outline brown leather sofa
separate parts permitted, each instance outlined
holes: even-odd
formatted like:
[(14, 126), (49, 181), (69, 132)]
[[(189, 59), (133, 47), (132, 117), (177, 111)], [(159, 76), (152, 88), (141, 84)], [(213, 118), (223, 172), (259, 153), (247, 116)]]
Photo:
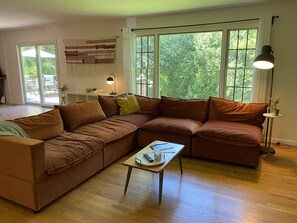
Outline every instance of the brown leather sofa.
[(162, 97), (160, 116), (144, 124), (138, 131), (138, 145), (142, 147), (156, 139), (180, 143), (185, 145), (184, 154), (189, 156), (222, 161), (256, 167), (258, 163), (260, 143), (262, 139), (262, 125), (265, 119), (263, 116), (267, 109), (267, 103), (240, 103), (220, 98), (211, 97), (207, 100), (193, 100)]
[(0, 196), (25, 206), (36, 212), (63, 194), (75, 187), (79, 184), (138, 146), (143, 147), (155, 140), (164, 140), (185, 144), (184, 155), (219, 160), (256, 167), (258, 163), (259, 147), (262, 136), (262, 124), (264, 120), (262, 114), (266, 112), (267, 104), (242, 104), (218, 98), (209, 98), (209, 100), (188, 100), (163, 97), (160, 99), (136, 96), (140, 108), (139, 112), (123, 116), (119, 114), (119, 107), (116, 101), (116, 97), (99, 97), (99, 104), (97, 100), (88, 102), (72, 104), (65, 106), (58, 106), (53, 110), (39, 115), (12, 120), (26, 131), (32, 138), (24, 138), (16, 136), (0, 136)]

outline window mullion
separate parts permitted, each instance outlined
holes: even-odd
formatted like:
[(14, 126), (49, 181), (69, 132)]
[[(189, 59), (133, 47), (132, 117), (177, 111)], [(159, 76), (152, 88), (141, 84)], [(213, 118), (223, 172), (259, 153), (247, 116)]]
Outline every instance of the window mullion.
[(143, 83), (142, 73), (143, 71), (143, 37), (140, 38), (141, 42), (140, 40), (141, 44), (141, 48), (140, 46), (141, 50), (140, 56), (141, 62), (140, 60), (141, 64), (140, 71), (140, 77), (139, 75), (140, 81), (140, 91), (142, 96), (143, 92), (143, 87), (142, 89)]
[(243, 81), (242, 88), (243, 86), (242, 95), (242, 102), (243, 102), (245, 90), (245, 79), (246, 75), (247, 63), (247, 56), (248, 48), (249, 34), (250, 30), (247, 30), (246, 40), (245, 53), (244, 69), (243, 70)]
[(228, 52), (227, 48), (228, 46), (227, 41), (228, 43), (228, 31), (227, 29), (223, 29), (222, 32), (222, 44), (221, 57), (220, 74), (220, 79), (219, 92), (219, 96), (223, 98), (225, 97), (226, 89), (227, 68), (227, 64)]
[(155, 34), (154, 37), (154, 61), (153, 78), (154, 83), (153, 88), (153, 96), (156, 97), (160, 97), (160, 93), (159, 82), (160, 84), (159, 78), (160, 80), (159, 71), (159, 37), (161, 37), (157, 34)]
[(148, 95), (149, 89), (149, 66), (148, 67), (149, 63), (149, 36), (147, 36), (146, 47), (147, 51), (146, 52), (146, 82), (147, 80), (146, 87), (146, 95)]

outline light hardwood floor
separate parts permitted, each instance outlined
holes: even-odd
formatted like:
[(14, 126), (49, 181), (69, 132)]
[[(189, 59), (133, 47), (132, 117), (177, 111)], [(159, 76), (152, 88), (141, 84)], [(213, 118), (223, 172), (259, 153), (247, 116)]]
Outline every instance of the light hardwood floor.
[(110, 166), (92, 177), (45, 208), (38, 214), (34, 214), (28, 209), (0, 197), (0, 222), (26, 222), (30, 223), (41, 222), (97, 222), (101, 223), (118, 222), (147, 222), (151, 223), (168, 222), (192, 222), (213, 223), (222, 222), (231, 223), (235, 222), (246, 223), (264, 222), (287, 223), (297, 223), (297, 151), (296, 147), (289, 148), (285, 145), (275, 146), (278, 160), (270, 159), (264, 160), (259, 156), (260, 164), (256, 169), (218, 162), (184, 157), (183, 162), (184, 175), (180, 175), (178, 160), (174, 160), (165, 170), (164, 177), (162, 204), (158, 204), (158, 175), (140, 170), (133, 169), (127, 194), (123, 194), (127, 171), (127, 167), (121, 164), (133, 153), (127, 155)]
[(26, 116), (35, 115), (52, 109), (54, 108), (43, 107), (32, 105), (11, 105), (1, 104), (0, 107), (0, 120), (8, 120)]

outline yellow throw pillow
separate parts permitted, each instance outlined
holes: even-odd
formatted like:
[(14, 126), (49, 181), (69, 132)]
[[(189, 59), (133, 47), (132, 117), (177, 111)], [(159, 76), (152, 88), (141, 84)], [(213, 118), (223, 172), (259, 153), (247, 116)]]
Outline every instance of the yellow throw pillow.
[(140, 111), (140, 107), (136, 98), (135, 95), (128, 95), (125, 97), (116, 99), (118, 104), (120, 107), (120, 115), (125, 115), (132, 114), (136, 112)]

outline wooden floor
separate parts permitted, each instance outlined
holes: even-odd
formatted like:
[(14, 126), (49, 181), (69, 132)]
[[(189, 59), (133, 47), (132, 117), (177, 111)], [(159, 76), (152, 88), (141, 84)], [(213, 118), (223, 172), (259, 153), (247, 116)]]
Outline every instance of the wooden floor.
[(54, 108), (43, 107), (31, 105), (11, 105), (1, 104), (0, 107), (0, 120), (8, 120), (26, 116), (35, 115), (52, 109)]
[(150, 223), (173, 222), (231, 223), (235, 222), (246, 223), (262, 222), (289, 223), (297, 223), (297, 150), (295, 146), (291, 148), (285, 145), (275, 146), (278, 159), (263, 160), (260, 156), (260, 163), (258, 168), (254, 169), (246, 167), (211, 161), (184, 157), (183, 162), (184, 175), (180, 175), (178, 160), (174, 160), (165, 170), (164, 177), (162, 204), (158, 204), (158, 175), (140, 170), (133, 169), (127, 194), (123, 194), (127, 171), (127, 167), (122, 164), (131, 154), (124, 157), (104, 170), (98, 173), (82, 184), (45, 208), (38, 214), (34, 214), (28, 209), (0, 197), (0, 222), (26, 222), (30, 223), (57, 222), (95, 222), (104, 223), (123, 222), (127, 223), (146, 222)]

